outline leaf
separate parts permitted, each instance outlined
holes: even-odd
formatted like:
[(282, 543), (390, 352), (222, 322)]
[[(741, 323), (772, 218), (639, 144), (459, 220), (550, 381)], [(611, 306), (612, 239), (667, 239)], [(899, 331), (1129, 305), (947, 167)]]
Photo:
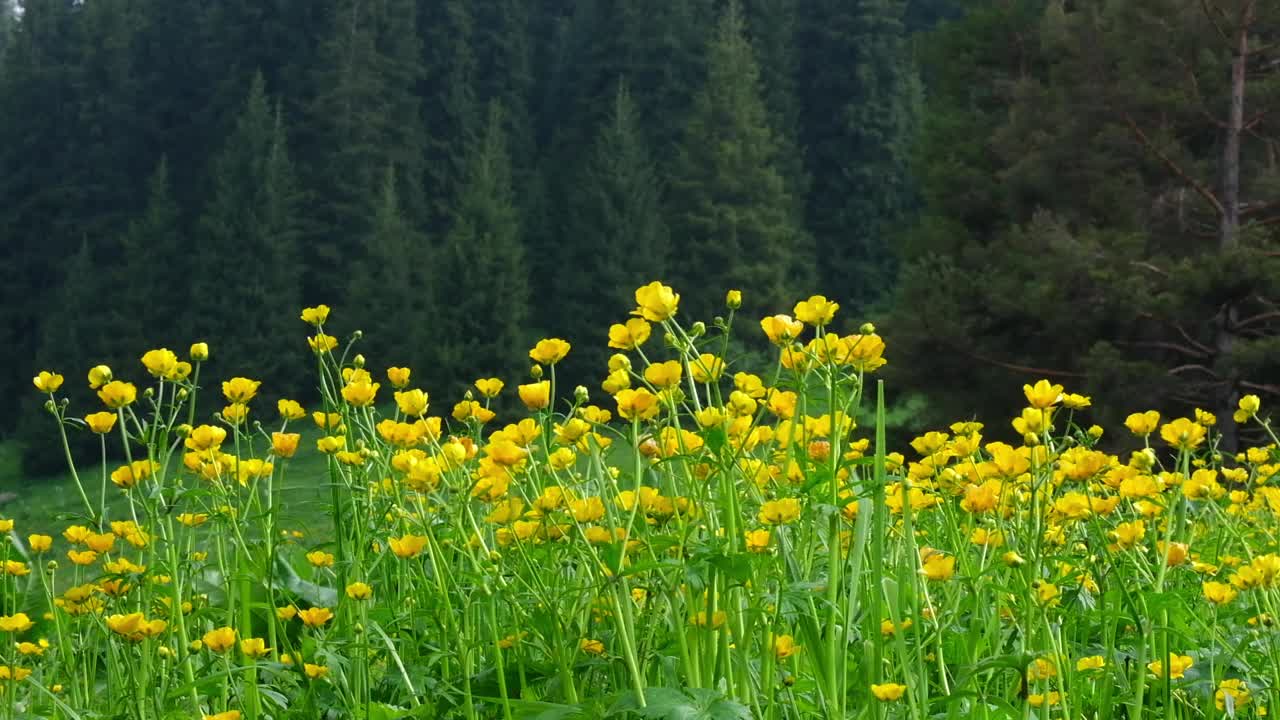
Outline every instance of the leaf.
[(374, 703), (368, 706), (368, 720), (401, 720), (401, 718), (409, 717), (409, 713), (408, 709), (381, 703)]
[(626, 695), (610, 709), (610, 714), (628, 710), (646, 718), (657, 720), (751, 720), (750, 710), (741, 704), (723, 697), (721, 693), (711, 689), (691, 688), (686, 694), (670, 688), (650, 688), (645, 690), (646, 706), (640, 707), (634, 694)]

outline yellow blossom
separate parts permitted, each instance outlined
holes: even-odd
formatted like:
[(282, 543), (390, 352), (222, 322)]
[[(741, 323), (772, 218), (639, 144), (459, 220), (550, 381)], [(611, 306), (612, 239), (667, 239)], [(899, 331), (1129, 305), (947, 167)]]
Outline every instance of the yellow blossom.
[(906, 685), (894, 683), (884, 683), (882, 684), (872, 684), (870, 687), (872, 694), (876, 699), (882, 702), (893, 702), (901, 699), (907, 688)]
[(560, 338), (540, 339), (529, 353), (529, 357), (536, 362), (548, 365), (554, 365), (566, 357), (572, 347), (568, 342)]
[(655, 281), (635, 290), (635, 299), (638, 306), (633, 314), (638, 315), (651, 322), (662, 322), (676, 314), (680, 296), (670, 287)]
[(538, 410), (546, 408), (550, 405), (550, 381), (543, 380), (535, 383), (518, 385), (517, 391), (522, 403), (530, 410)]
[(813, 295), (809, 299), (797, 303), (793, 309), (794, 316), (802, 322), (819, 327), (826, 325), (831, 321), (839, 308), (839, 304), (829, 300), (823, 295)]
[(111, 432), (117, 422), (118, 416), (116, 413), (101, 411), (84, 416), (84, 420), (91, 431), (97, 434), (105, 434)]
[(136, 400), (137, 390), (133, 384), (119, 381), (110, 381), (98, 390), (98, 396), (108, 408), (117, 409), (125, 407), (131, 404)]
[(221, 653), (226, 651), (235, 645), (237, 637), (236, 631), (228, 625), (205, 632), (202, 638), (203, 645), (214, 653)]

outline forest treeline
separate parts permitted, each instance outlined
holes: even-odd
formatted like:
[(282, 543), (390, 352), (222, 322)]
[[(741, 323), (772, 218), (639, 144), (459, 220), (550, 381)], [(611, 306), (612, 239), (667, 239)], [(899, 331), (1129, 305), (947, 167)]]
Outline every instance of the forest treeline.
[(0, 12), (0, 340), (0, 391), (23, 400), (0, 420), (4, 434), (44, 438), (38, 398), (26, 387), (34, 370), (53, 366), (75, 379), (97, 362), (133, 368), (142, 349), (209, 340), (219, 378), (246, 373), (278, 392), (299, 392), (309, 361), (296, 311), (305, 304), (330, 303), (337, 331), (363, 330), (360, 347), (376, 368), (401, 364), (448, 406), (474, 377), (524, 373), (530, 341), (552, 333), (576, 347), (558, 373), (599, 393), (608, 325), (624, 317), (635, 286), (659, 277), (682, 290), (681, 314), (711, 319), (730, 287), (744, 290), (744, 335), (755, 335), (755, 319), (817, 291), (839, 300), (847, 324), (874, 319), (891, 343), (891, 384), (914, 391), (917, 423), (1009, 412), (1020, 383), (1043, 374), (1095, 396), (1099, 415), (1150, 406), (1186, 411), (1193, 403), (1222, 414), (1240, 392), (1280, 394), (1277, 229), (1279, 223), (1280, 7), (1258, 0), (392, 0), (25, 0), (21, 12)]

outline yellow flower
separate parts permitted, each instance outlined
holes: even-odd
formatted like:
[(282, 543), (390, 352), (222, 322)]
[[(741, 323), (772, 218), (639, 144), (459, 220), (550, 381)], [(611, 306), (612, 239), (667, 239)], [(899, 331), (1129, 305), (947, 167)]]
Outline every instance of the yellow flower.
[(742, 294), (740, 290), (734, 289), (727, 291), (725, 301), (726, 307), (731, 310), (736, 310), (740, 308), (742, 303)]
[(517, 391), (521, 400), (529, 410), (539, 410), (548, 407), (550, 403), (550, 382), (546, 380), (529, 384), (518, 385)]
[(483, 397), (490, 398), (496, 397), (501, 391), (505, 385), (503, 380), (496, 378), (477, 379), (474, 384), (477, 390)]
[(646, 388), (619, 390), (615, 396), (619, 414), (623, 418), (629, 420), (649, 420), (657, 416), (661, 410), (660, 399)]
[[(1183, 677), (1186, 670), (1190, 668), (1193, 664), (1193, 660), (1190, 656), (1178, 655), (1171, 652), (1168, 656), (1168, 671), (1170, 679), (1179, 679)], [(1149, 663), (1147, 667), (1151, 673), (1162, 678), (1165, 671), (1165, 664), (1161, 661), (1157, 660)]]
[(242, 403), (231, 403), (223, 408), (221, 415), (224, 420), (233, 425), (238, 425), (245, 421), (249, 413), (249, 407)]
[(84, 542), (89, 549), (95, 552), (102, 553), (110, 552), (114, 545), (115, 537), (112, 533), (95, 534), (97, 533), (90, 533), (84, 538)]
[(1160, 429), (1162, 439), (1173, 448), (1180, 450), (1192, 450), (1198, 447), (1204, 442), (1207, 432), (1204, 426), (1184, 417), (1176, 419), (1164, 425)]
[(290, 421), (300, 420), (306, 416), (306, 412), (302, 405), (296, 400), (281, 398), (277, 403), (278, 414), (285, 420)]
[(1038, 693), (1027, 695), (1028, 704), (1034, 707), (1043, 707), (1046, 703), (1051, 707), (1057, 705), (1061, 702), (1062, 696), (1061, 691), (1050, 691), (1047, 693)]
[(89, 550), (80, 551), (72, 550), (67, 553), (68, 557), (74, 564), (84, 566), (90, 565), (97, 559), (98, 555), (95, 551)]
[(237, 710), (230, 710), (210, 715), (206, 714), (202, 715), (203, 720), (241, 720), (241, 712)]
[(178, 521), (185, 526), (190, 527), (197, 527), (207, 522), (209, 515), (206, 513), (182, 513), (177, 516)]
[(324, 436), (317, 439), (316, 444), (317, 450), (324, 454), (333, 454), (338, 452), (344, 448), (346, 440), (344, 436), (339, 435), (337, 436)]
[(395, 389), (402, 389), (408, 385), (411, 375), (411, 369), (402, 367), (389, 367), (386, 372), (388, 380)]
[(1202, 583), (1202, 589), (1204, 597), (1210, 602), (1219, 605), (1224, 605), (1231, 602), (1238, 595), (1238, 591), (1229, 584), (1211, 581)]
[(883, 684), (872, 684), (870, 688), (873, 695), (876, 699), (882, 702), (891, 702), (899, 700), (905, 692), (908, 686), (895, 683), (885, 683)]
[(584, 638), (579, 641), (579, 649), (586, 654), (597, 655), (601, 655), (605, 652), (605, 648), (602, 642), (598, 640)]
[(635, 350), (646, 342), (650, 338), (652, 326), (644, 318), (633, 318), (628, 320), (623, 324), (612, 324), (608, 332), (609, 340), (608, 347), (616, 349), (629, 350)]
[(664, 285), (656, 280), (646, 285), (637, 289), (634, 296), (638, 306), (632, 313), (652, 322), (662, 322), (675, 315), (679, 304), (680, 295), (674, 292), (672, 288)]
[(773, 640), (773, 646), (775, 654), (778, 660), (784, 660), (799, 653), (803, 647), (795, 643), (794, 637), (788, 634), (776, 636)]
[(407, 417), (420, 417), (427, 412), (429, 404), (429, 394), (420, 389), (405, 391), (398, 391), (394, 393), (394, 398), (400, 412)]
[(222, 392), (229, 403), (247, 403), (255, 397), (261, 382), (242, 377), (235, 377), (222, 383)]
[(1132, 521), (1118, 524), (1115, 529), (1110, 534), (1111, 538), (1116, 542), (1119, 547), (1127, 549), (1135, 547), (1145, 537), (1146, 529), (1144, 521), (1140, 519)]
[(371, 598), (373, 593), (371, 586), (362, 582), (355, 582), (347, 585), (345, 591), (348, 597), (355, 600), (366, 600)]
[(308, 663), (304, 663), (304, 670), (307, 677), (314, 680), (326, 677), (329, 673), (329, 667)]
[(815, 295), (796, 304), (793, 310), (794, 316), (802, 322), (819, 327), (826, 325), (831, 321), (839, 308), (839, 304), (828, 300), (825, 296)]
[(28, 536), (28, 543), (31, 550), (37, 553), (42, 553), (49, 550), (52, 544), (52, 537), (47, 535), (33, 534)]
[(1219, 711), (1225, 711), (1227, 707), (1227, 696), (1231, 698), (1232, 707), (1238, 715), (1239, 709), (1249, 704), (1251, 700), (1250, 689), (1244, 680), (1238, 679), (1223, 679), (1215, 693), (1215, 705)]
[(264, 639), (260, 638), (246, 638), (240, 641), (240, 649), (243, 654), (249, 657), (258, 658), (265, 656), (272, 651), (267, 647)]
[(219, 426), (207, 425), (201, 425), (191, 429), (184, 442), (185, 447), (190, 450), (201, 452), (218, 449), (225, 440), (227, 433), (226, 429)]
[(132, 384), (119, 381), (110, 381), (97, 391), (98, 396), (108, 408), (117, 409), (125, 407), (133, 403), (136, 399), (136, 387)]
[(1243, 423), (1256, 415), (1260, 409), (1260, 399), (1258, 395), (1249, 394), (1242, 396), (1238, 402), (1238, 408), (1233, 415), (1234, 422)]
[(757, 517), (761, 523), (771, 525), (790, 523), (798, 519), (801, 511), (801, 505), (799, 500), (795, 498), (784, 498), (786, 499), (771, 500), (763, 503)]
[(1134, 413), (1129, 415), (1124, 422), (1125, 426), (1135, 435), (1143, 436), (1150, 435), (1158, 427), (1160, 416), (1158, 411), (1152, 410), (1141, 413)]
[(278, 457), (285, 458), (290, 458), (294, 456), (299, 446), (301, 435), (297, 433), (292, 433), (272, 432), (272, 454)]
[(317, 306), (303, 309), (300, 316), (303, 321), (311, 325), (318, 326), (326, 322), (330, 312), (329, 306), (322, 304)]
[[(673, 359), (659, 363), (654, 363), (645, 368), (644, 375), (646, 381), (661, 389), (676, 387), (681, 379), (683, 370), (681, 364)], [(622, 370), (624, 378), (629, 376)]]
[(1063, 399), (1063, 385), (1053, 384), (1042, 378), (1033, 385), (1023, 385), (1024, 394), (1030, 406), (1039, 409), (1043, 409), (1051, 407)]
[(50, 394), (56, 392), (65, 381), (62, 375), (48, 371), (41, 371), (38, 375), (33, 378), (33, 384), (40, 392)]
[(216, 653), (221, 653), (226, 651), (235, 645), (237, 637), (236, 631), (232, 627), (224, 626), (207, 632), (203, 635), (202, 640), (205, 647)]
[(920, 551), (923, 556), (921, 574), (931, 581), (944, 581), (950, 579), (954, 574), (956, 560), (954, 556), (949, 556), (933, 551), (926, 553), (924, 549)]
[(47, 640), (41, 639), (39, 643), (25, 642), (18, 643), (16, 647), (20, 654), (27, 656), (42, 656), (49, 645)]
[(529, 353), (529, 357), (536, 362), (549, 365), (554, 365), (567, 356), (571, 347), (569, 343), (560, 338), (540, 339)]
[(160, 634), (168, 626), (164, 620), (147, 620), (141, 612), (124, 615), (117, 614), (107, 617), (105, 621), (108, 628), (113, 632), (132, 642), (138, 642), (147, 637), (153, 637)]
[(157, 378), (170, 378), (177, 368), (178, 358), (174, 352), (166, 348), (149, 350), (142, 356), (141, 361), (151, 375)]
[(90, 369), (87, 377), (90, 389), (97, 390), (112, 380), (113, 376), (112, 370), (107, 365), (97, 365)]
[(197, 362), (203, 362), (208, 360), (210, 352), (208, 343), (204, 342), (197, 342), (190, 345), (189, 351), (189, 355), (191, 359)]
[(11, 633), (21, 633), (30, 629), (34, 626), (34, 622), (24, 613), (19, 612), (11, 616), (0, 616), (0, 631)]
[(1105, 667), (1105, 659), (1101, 656), (1095, 655), (1080, 658), (1075, 665), (1078, 672), (1082, 672), (1092, 670), (1101, 669)]
[(297, 616), (307, 627), (318, 627), (323, 625), (329, 621), (334, 617), (333, 612), (327, 608), (314, 607), (306, 610), (299, 611)]
[(118, 418), (118, 414), (103, 411), (84, 416), (84, 420), (91, 431), (97, 434), (105, 434), (111, 432), (115, 425)]
[(427, 536), (407, 534), (398, 538), (392, 537), (388, 539), (388, 543), (393, 553), (398, 557), (404, 559), (412, 558), (418, 556), (426, 546), (428, 540)]
[(364, 407), (373, 404), (380, 384), (366, 381), (360, 381), (347, 384), (342, 388), (341, 393), (345, 401), (351, 405), (357, 407)]
[(306, 554), (306, 558), (311, 565), (316, 568), (327, 567), (332, 567), (334, 563), (335, 559), (333, 554), (317, 550)]
[(328, 353), (337, 347), (339, 341), (335, 337), (322, 333), (318, 333), (314, 336), (310, 336), (306, 339), (311, 350), (318, 355)]
[(709, 353), (703, 353), (695, 360), (690, 363), (690, 373), (694, 380), (700, 383), (710, 383), (718, 381), (724, 372), (724, 360)]
[(764, 318), (760, 322), (760, 326), (772, 344), (783, 346), (796, 339), (803, 332), (804, 324), (788, 315), (780, 314)]

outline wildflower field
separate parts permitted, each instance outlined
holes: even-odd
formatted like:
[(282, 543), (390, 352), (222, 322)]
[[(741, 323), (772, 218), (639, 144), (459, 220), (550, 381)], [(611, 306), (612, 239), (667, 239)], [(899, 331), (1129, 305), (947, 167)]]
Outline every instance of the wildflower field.
[[(792, 314), (741, 320), (736, 290), (711, 326), (678, 316), (679, 294), (657, 282), (638, 289), (632, 316), (607, 330), (612, 356), (600, 389), (558, 387), (555, 367), (572, 349), (554, 337), (535, 344), (527, 383), (488, 377), (438, 415), (408, 368), (379, 369), (359, 354), (358, 334), (345, 343), (325, 333), (327, 306), (302, 311), (321, 401), (310, 409), (288, 399), (264, 408), (252, 378), (218, 379), (225, 407), (197, 407), (195, 389), (216, 376), (216, 347), (195, 343), (184, 360), (168, 349), (149, 350), (136, 369), (91, 368), (87, 379), (103, 406), (74, 408), (59, 393), (65, 377), (46, 370), (33, 379), (51, 414), (50, 452), (65, 452), (80, 502), (76, 514), (17, 529), (7, 520), (1, 615), (0, 718), (236, 719), (571, 718), (1139, 718), (1261, 717), (1280, 697), (1280, 649), (1276, 629), (1280, 452), (1257, 397), (1245, 395), (1233, 420), (1260, 428), (1271, 444), (1230, 455), (1217, 452), (1216, 418), (1203, 411), (1175, 420), (1140, 411), (1107, 432), (1088, 421), (1090, 400), (1043, 379), (1009, 394), (1013, 423), (961, 421), (896, 449), (885, 447), (883, 386), (874, 375), (885, 363), (885, 343), (868, 324), (849, 336), (829, 331), (839, 306), (818, 295), (795, 304)], [(304, 534), (282, 520), (300, 481), (324, 494), (327, 528)], [(101, 459), (73, 457), (69, 433), (93, 433), (127, 461), (100, 474), (76, 470)], [(775, 349), (770, 367), (747, 367), (730, 353), (730, 332), (765, 336)], [(528, 409), (521, 417), (498, 417), (491, 407), (505, 394)], [(1121, 457), (1100, 449), (1116, 438), (1144, 448)], [(307, 478), (289, 475), (309, 455)]]

